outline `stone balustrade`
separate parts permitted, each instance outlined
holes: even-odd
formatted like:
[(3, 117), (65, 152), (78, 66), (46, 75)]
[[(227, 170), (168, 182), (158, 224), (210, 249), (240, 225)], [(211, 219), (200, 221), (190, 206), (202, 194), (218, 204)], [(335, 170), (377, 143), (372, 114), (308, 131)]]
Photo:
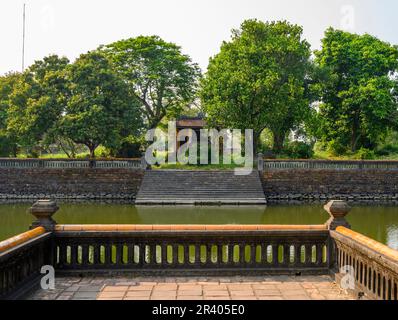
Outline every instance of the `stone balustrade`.
[(146, 169), (146, 163), (141, 158), (121, 159), (73, 159), (24, 159), (4, 158), (0, 158), (0, 168), (17, 168), (22, 169), (26, 168), (61, 169), (66, 169), (70, 168), (73, 169), (96, 168), (113, 169), (125, 168), (134, 169)]
[[(398, 252), (351, 230), (345, 218), (350, 209), (345, 201), (331, 201), (324, 207), (331, 217), (324, 225), (59, 225), (52, 217), (58, 208), (53, 201), (39, 201), (29, 210), (37, 219), (32, 225), (33, 230), (0, 244), (0, 298), (12, 298), (20, 295), (38, 281), (41, 267), (46, 264), (53, 266), (58, 274), (125, 272), (142, 275), (240, 275), (293, 274), (297, 276), (304, 274), (326, 274), (335, 273), (338, 283), (345, 289), (351, 290), (361, 297), (376, 299), (397, 300), (397, 290)], [(345, 271), (349, 266), (353, 271), (352, 275)], [(347, 276), (350, 281), (346, 289), (345, 283)]]
[(346, 288), (354, 292), (355, 294), (368, 299), (385, 300), (398, 300), (398, 251), (390, 248), (376, 241), (356, 232), (344, 227), (338, 227), (335, 231), (331, 231), (331, 237), (334, 241), (336, 248), (336, 278), (338, 282), (342, 282)]
[(359, 160), (349, 161), (343, 160), (339, 161), (333, 160), (272, 160), (264, 159), (258, 162), (260, 171), (267, 171), (290, 170), (302, 169), (315, 170), (398, 170), (398, 161), (367, 161)]

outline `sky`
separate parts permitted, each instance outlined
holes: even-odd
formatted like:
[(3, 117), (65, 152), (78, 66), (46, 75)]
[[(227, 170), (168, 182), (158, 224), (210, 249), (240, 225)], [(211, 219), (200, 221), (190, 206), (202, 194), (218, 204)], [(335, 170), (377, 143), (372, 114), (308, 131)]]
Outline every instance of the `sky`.
[(20, 71), (22, 67), (22, 5), (26, 2), (26, 36), (25, 67), (49, 54), (56, 54), (67, 57), (72, 61), (82, 53), (95, 49), (100, 45), (139, 35), (158, 35), (167, 41), (175, 43), (182, 47), (183, 53), (187, 54), (205, 71), (210, 57), (218, 53), (222, 41), (230, 39), (231, 29), (238, 28), (243, 20), (255, 18), (265, 21), (270, 20), (285, 20), (302, 25), (304, 29), (304, 36), (311, 44), (313, 49), (318, 49), (324, 32), (329, 26), (357, 33), (369, 33), (393, 44), (398, 44), (398, 0), (138, 0), (0, 0), (0, 75), (10, 71)]

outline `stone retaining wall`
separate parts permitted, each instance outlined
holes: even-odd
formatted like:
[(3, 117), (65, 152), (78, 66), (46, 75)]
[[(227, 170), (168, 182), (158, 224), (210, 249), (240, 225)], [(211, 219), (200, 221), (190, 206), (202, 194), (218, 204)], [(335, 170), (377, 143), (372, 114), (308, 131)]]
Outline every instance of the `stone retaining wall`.
[(294, 169), (292, 170), (285, 170), (265, 171), (261, 173), (264, 191), (268, 201), (272, 201), (311, 200), (316, 201), (321, 200), (336, 199), (356, 201), (372, 200), (381, 201), (394, 201), (398, 200), (398, 170), (372, 170), (368, 169), (356, 170), (320, 169)]
[(40, 199), (44, 198), (86, 200), (134, 200), (142, 180), (144, 174), (144, 170), (123, 168), (115, 169), (97, 168), (77, 168), (59, 169), (37, 168), (0, 168), (0, 199)]
[[(134, 201), (141, 184), (145, 170), (129, 168), (76, 168), (60, 169), (38, 168), (0, 168), (0, 200), (34, 200), (45, 198), (76, 200), (121, 200)], [(357, 201), (398, 201), (398, 170), (387, 169), (370, 170), (372, 169), (350, 170), (326, 169), (291, 169), (287, 170), (269, 170), (261, 173), (262, 181), (266, 199), (271, 202), (290, 201), (324, 201), (330, 199), (339, 199)]]

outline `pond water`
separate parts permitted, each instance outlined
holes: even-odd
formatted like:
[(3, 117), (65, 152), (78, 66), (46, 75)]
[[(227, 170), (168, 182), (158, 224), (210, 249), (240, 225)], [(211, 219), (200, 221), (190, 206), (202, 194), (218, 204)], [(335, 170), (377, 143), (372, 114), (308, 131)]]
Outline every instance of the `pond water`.
[[(60, 209), (53, 217), (60, 224), (322, 224), (327, 221), (328, 215), (320, 204), (312, 205), (287, 205), (244, 207), (223, 206), (219, 207), (170, 206), (169, 207), (135, 206), (127, 204), (79, 203), (59, 203)], [(353, 229), (398, 250), (398, 206), (379, 206), (359, 205), (354, 207), (347, 217)], [(34, 217), (25, 212), (32, 204), (0, 204), (0, 241), (27, 230)]]

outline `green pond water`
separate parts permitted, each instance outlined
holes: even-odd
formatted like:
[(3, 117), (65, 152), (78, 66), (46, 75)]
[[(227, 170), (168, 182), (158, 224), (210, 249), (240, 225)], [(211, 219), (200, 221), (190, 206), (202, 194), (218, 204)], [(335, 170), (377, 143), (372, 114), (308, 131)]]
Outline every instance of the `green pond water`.
[[(59, 203), (60, 209), (53, 217), (60, 224), (321, 224), (327, 222), (328, 214), (323, 210), (322, 205), (286, 205), (251, 207), (206, 207), (182, 206), (160, 207), (134, 206), (130, 204), (75, 203)], [(347, 217), (354, 230), (360, 232), (393, 248), (398, 250), (398, 206), (377, 206), (362, 205), (354, 207)], [(31, 206), (28, 204), (0, 204), (0, 241), (27, 230), (34, 217), (25, 212)]]

